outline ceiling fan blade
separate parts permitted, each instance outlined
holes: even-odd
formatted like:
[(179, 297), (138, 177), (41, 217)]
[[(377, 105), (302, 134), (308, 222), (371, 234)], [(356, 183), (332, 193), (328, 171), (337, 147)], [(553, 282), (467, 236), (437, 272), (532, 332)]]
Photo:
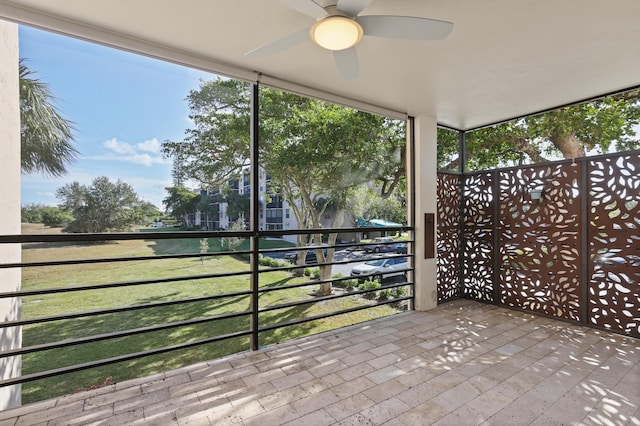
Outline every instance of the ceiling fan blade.
[(359, 63), (356, 49), (354, 46), (350, 48), (333, 52), (334, 60), (339, 73), (344, 80), (351, 80), (357, 78), (359, 74)]
[(356, 16), (370, 4), (373, 0), (338, 0), (337, 9), (345, 13), (350, 16)]
[(313, 1), (311, 0), (280, 0), (280, 2), (286, 5), (290, 8), (317, 20), (328, 16), (327, 11), (322, 7)]
[(245, 53), (245, 56), (259, 58), (274, 54), (296, 46), (310, 40), (309, 37), (309, 28), (304, 29), (296, 32), (274, 41)]
[(411, 40), (441, 40), (447, 37), (453, 27), (453, 23), (449, 22), (425, 18), (400, 16), (380, 15), (359, 16), (356, 20), (362, 27), (365, 35), (385, 38)]

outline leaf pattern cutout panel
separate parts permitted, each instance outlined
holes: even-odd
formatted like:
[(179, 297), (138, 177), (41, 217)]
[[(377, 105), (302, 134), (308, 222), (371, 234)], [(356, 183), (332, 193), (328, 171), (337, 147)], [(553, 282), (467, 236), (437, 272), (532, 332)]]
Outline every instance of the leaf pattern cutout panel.
[[(563, 163), (504, 170), (500, 171), (499, 220), (500, 260), (500, 302), (509, 306), (575, 321), (581, 321), (581, 264), (582, 260), (581, 245), (581, 198), (583, 191), (579, 184), (580, 168), (577, 164)], [(537, 200), (530, 195), (535, 189), (543, 189), (542, 199)]]
[(464, 285), (463, 292), (464, 296), (478, 300), (487, 301), (493, 301), (493, 277), (494, 273), (493, 262), (494, 251), (493, 242), (494, 225), (493, 220), (493, 208), (494, 196), (492, 191), (493, 173), (480, 173), (466, 176), (465, 181), (463, 202), (465, 209), (464, 225), (463, 256)]
[(438, 173), (437, 192), (438, 205), (437, 218), (437, 295), (439, 303), (460, 297), (460, 235), (461, 231), (460, 214), (461, 192), (461, 179), (460, 175), (444, 173)]
[(589, 309), (590, 322), (597, 326), (640, 337), (640, 154), (631, 154), (589, 161), (589, 181), (591, 198), (589, 202), (589, 248), (590, 262)]

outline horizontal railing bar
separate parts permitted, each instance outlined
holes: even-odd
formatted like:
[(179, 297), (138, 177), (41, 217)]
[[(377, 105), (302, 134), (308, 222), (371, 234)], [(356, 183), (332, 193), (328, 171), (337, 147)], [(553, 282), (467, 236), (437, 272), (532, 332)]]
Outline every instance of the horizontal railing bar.
[(351, 279), (360, 279), (363, 277), (371, 277), (379, 275), (382, 275), (384, 280), (384, 276), (386, 275), (403, 273), (404, 272), (409, 272), (414, 270), (414, 268), (410, 267), (409, 267), (401, 269), (397, 269), (392, 272), (376, 272), (363, 274), (356, 276), (350, 276)]
[[(240, 237), (249, 239), (255, 234), (250, 231), (177, 231), (178, 232), (157, 232), (91, 233), (44, 234), (18, 234), (0, 235), (0, 244), (46, 242), (86, 242), (128, 240), (150, 240), (173, 239), (217, 238)], [(256, 231), (259, 237), (264, 237), (288, 235), (298, 235), (348, 233), (376, 232), (385, 231), (414, 231), (414, 226), (394, 226), (392, 227), (368, 227), (307, 229)]]
[(183, 299), (129, 306), (125, 307), (107, 309), (81, 312), (56, 316), (38, 317), (37, 318), (13, 321), (0, 322), (0, 328), (3, 328), (41, 323), (80, 318), (86, 317), (139, 310), (153, 308), (168, 306), (214, 300), (225, 298), (245, 296), (252, 294), (250, 290), (238, 292), (218, 294), (214, 295)]
[(409, 226), (395, 226), (393, 227), (365, 227), (343, 228), (329, 228), (307, 229), (285, 230), (267, 230), (259, 231), (259, 236), (271, 236), (294, 235), (299, 235), (320, 234), (324, 235), (329, 234), (352, 233), (374, 232), (389, 231), (413, 231), (415, 227)]
[[(53, 294), (67, 292), (92, 290), (121, 287), (126, 286), (133, 286), (192, 280), (216, 278), (247, 275), (251, 274), (251, 271), (234, 272), (177, 277), (171, 277), (160, 279), (101, 284), (71, 287), (34, 290), (27, 290), (12, 292), (4, 292), (0, 293), (0, 298), (17, 297), (23, 297), (37, 295)], [(382, 257), (366, 257), (358, 260), (349, 260), (339, 261), (309, 265), (294, 265), (283, 267), (260, 269), (260, 273), (283, 271), (288, 271), (310, 267), (317, 267), (331, 265), (337, 265), (355, 263), (360, 263), (364, 261), (380, 259)], [(384, 258), (412, 257), (414, 254), (397, 254), (395, 255), (385, 256)], [(315, 283), (333, 282), (340, 279), (336, 278), (331, 280), (317, 281)], [(398, 272), (410, 271), (414, 268), (408, 268), (406, 269), (398, 270)], [(376, 274), (364, 274), (359, 276), (370, 276)]]
[(221, 238), (237, 237), (250, 238), (253, 234), (248, 231), (240, 231), (236, 232), (226, 231), (180, 231), (176, 232), (159, 232), (115, 233), (76, 233), (54, 234), (28, 234), (0, 235), (0, 244), (7, 243), (24, 243), (47, 242), (55, 243), (76, 242), (84, 242), (140, 240), (184, 239)]
[(291, 264), (291, 266), (275, 267), (268, 267), (260, 269), (258, 273), (263, 273), (281, 271), (289, 271), (299, 269), (308, 268), (312, 268), (324, 266), (335, 265), (342, 265), (356, 263), (361, 263), (372, 260), (384, 259), (389, 258), (393, 258), (414, 257), (414, 254), (395, 254), (382, 257), (365, 257), (357, 259), (351, 259), (345, 260), (311, 264), (297, 265)]
[[(260, 254), (265, 253), (296, 252), (306, 250), (308, 251), (322, 249), (322, 250), (331, 248), (338, 249), (348, 247), (362, 247), (367, 246), (379, 243), (363, 242), (358, 243), (350, 243), (330, 245), (314, 246), (316, 245), (300, 246), (280, 248), (264, 249), (260, 249)], [(403, 240), (397, 241), (388, 244), (406, 243), (414, 244), (416, 240)]]
[[(189, 232), (158, 232), (79, 234), (0, 235), (0, 244), (25, 243), (60, 243), (143, 240), (191, 239), (239, 237), (247, 239), (274, 236), (372, 232), (381, 231), (414, 231), (412, 226), (385, 227), (325, 228), (326, 229), (223, 232), (215, 231)], [(182, 327), (190, 326), (251, 315), (251, 311), (242, 311), (195, 319), (185, 320), (43, 344), (0, 352), (0, 358), (19, 356), (25, 354), (69, 347)], [(0, 387), (26, 382), (173, 351), (238, 337), (249, 336), (253, 331), (246, 330), (220, 336), (113, 357), (41, 372), (0, 381)], [(238, 292), (112, 308), (43, 317), (0, 323), (1, 328), (59, 321), (176, 305), (201, 302), (224, 298), (250, 296), (251, 290)], [(254, 271), (245, 271), (161, 278), (147, 280), (81, 285), (75, 287), (29, 290), (0, 293), (0, 298), (20, 297), (155, 284), (250, 275)], [(20, 268), (143, 261), (236, 255), (251, 255), (253, 251), (246, 250), (233, 252), (193, 253), (167, 254), (152, 256), (125, 257), (10, 263), (0, 264), (0, 268)], [(371, 308), (404, 300), (411, 300), (413, 296), (409, 296), (318, 315), (260, 327), (256, 326), (256, 331), (265, 331)], [(357, 295), (398, 287), (413, 286), (409, 281), (377, 288), (315, 298), (309, 301), (302, 300), (259, 310), (263, 312)], [(276, 271), (291, 271), (303, 268), (358, 263), (381, 258), (364, 256), (358, 259), (351, 259), (312, 265), (295, 265), (261, 270), (257, 273)], [(341, 277), (270, 288), (259, 289), (259, 293), (354, 279), (350, 277)], [(279, 253), (291, 251), (315, 250), (315, 246), (261, 249), (260, 254)], [(321, 247), (328, 249), (337, 249), (366, 246), (369, 242), (354, 243), (338, 243)], [(385, 256), (390, 257), (413, 257), (410, 253)], [(398, 242), (413, 244), (415, 240), (403, 240)]]
[(186, 349), (192, 347), (234, 338), (246, 336), (251, 334), (251, 330), (242, 331), (180, 344), (119, 356), (75, 365), (17, 377), (8, 379), (0, 380), (0, 387), (8, 386), (46, 378), (74, 372), (116, 363), (140, 358), (148, 356), (161, 354), (177, 350)]
[[(266, 293), (275, 291), (288, 289), (308, 286), (311, 285), (316, 285), (328, 283), (334, 283), (337, 281), (341, 281), (354, 280), (358, 278), (352, 277), (348, 277), (334, 278), (323, 280), (314, 280), (301, 283), (293, 284), (289, 284), (281, 286), (269, 287), (262, 287), (257, 291), (260, 293)], [(415, 268), (409, 268), (405, 270), (408, 271), (413, 271)], [(384, 285), (385, 288), (393, 286), (390, 285)], [(366, 275), (360, 275), (363, 276), (368, 276)]]
[(203, 323), (249, 315), (251, 311), (237, 312), (190, 320), (179, 321), (175, 322), (115, 332), (56, 342), (0, 351), (0, 358), (3, 358), (48, 350), (96, 342), (106, 340), (164, 330)]
[(0, 293), (0, 298), (19, 297), (48, 294), (53, 294), (78, 291), (93, 290), (109, 288), (115, 288), (129, 286), (134, 286), (192, 280), (197, 280), (213, 278), (219, 278), (235, 276), (250, 275), (252, 271), (241, 271), (239, 272), (234, 272), (210, 274), (176, 277), (162, 278), (150, 280), (132, 281), (111, 283), (69, 287), (61, 288), (63, 287), (37, 290), (27, 290), (11, 292), (4, 292)]
[[(23, 267), (63, 266), (66, 265), (91, 264), (123, 262), (138, 261), (175, 259), (186, 258), (193, 258), (212, 257), (234, 255), (242, 255), (253, 254), (248, 250), (243, 251), (200, 253), (194, 253), (148, 256), (126, 257), (65, 260), (34, 262), (26, 262), (6, 263), (0, 264), (0, 269)], [(306, 247), (296, 247), (269, 249), (264, 249), (259, 252), (263, 253), (276, 253), (317, 249), (317, 247), (308, 246)], [(356, 243), (348, 245), (349, 247), (369, 245), (367, 243)], [(334, 246), (324, 246), (321, 248), (338, 248), (346, 246), (344, 245), (338, 245)], [(413, 241), (401, 241), (408, 243), (413, 243)], [(344, 263), (352, 263), (350, 262), (341, 262)]]
[(373, 304), (360, 306), (341, 310), (305, 318), (301, 318), (299, 319), (272, 325), (259, 327), (258, 331), (260, 332), (267, 331), (290, 326), (335, 316), (358, 311), (361, 310), (368, 309), (405, 300), (410, 300), (412, 296), (407, 296), (395, 299), (391, 299)]
[(269, 287), (259, 288), (258, 291), (259, 294), (266, 293), (281, 290), (291, 289), (296, 288), (319, 284), (319, 281), (308, 281), (302, 283), (282, 285), (283, 286)]
[(309, 304), (313, 304), (324, 301), (348, 297), (361, 294), (399, 287), (411, 285), (410, 281), (409, 282), (397, 283), (393, 285), (383, 286), (374, 289), (358, 290), (347, 293), (315, 297), (311, 299), (302, 300), (261, 308), (259, 309), (259, 313), (272, 311), (292, 307)]
[(0, 264), (0, 269), (6, 268), (23, 267), (32, 267), (57, 266), (87, 264), (108, 263), (138, 261), (189, 258), (214, 257), (228, 255), (250, 254), (250, 251), (238, 251), (234, 252), (223, 252), (201, 253), (195, 253), (149, 256), (128, 257), (106, 258), (84, 259), (34, 262), (10, 263)]

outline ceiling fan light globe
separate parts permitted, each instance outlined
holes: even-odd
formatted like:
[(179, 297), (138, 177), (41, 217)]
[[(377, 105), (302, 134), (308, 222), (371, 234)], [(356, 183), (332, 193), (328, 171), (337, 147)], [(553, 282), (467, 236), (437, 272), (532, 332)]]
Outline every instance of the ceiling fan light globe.
[(317, 45), (326, 49), (334, 51), (344, 50), (356, 45), (362, 39), (363, 33), (362, 27), (354, 20), (346, 17), (338, 16), (331, 16), (315, 23), (310, 30), (310, 36)]

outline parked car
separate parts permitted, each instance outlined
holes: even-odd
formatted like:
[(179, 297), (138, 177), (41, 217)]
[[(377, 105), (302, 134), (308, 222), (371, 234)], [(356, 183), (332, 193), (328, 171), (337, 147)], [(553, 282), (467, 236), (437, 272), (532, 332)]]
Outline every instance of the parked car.
[(393, 244), (393, 252), (395, 253), (402, 254), (406, 254), (408, 251), (408, 244), (403, 242), (399, 243), (397, 243)]
[(165, 225), (161, 222), (153, 222), (148, 225), (148, 226), (152, 228), (157, 228), (162, 227)]
[(389, 237), (377, 237), (372, 240), (368, 245), (363, 246), (363, 249), (368, 252), (372, 252), (376, 253), (383, 252), (393, 252), (393, 246), (394, 242), (393, 238)]
[(408, 265), (406, 257), (390, 257), (371, 260), (363, 264), (357, 265), (351, 269), (350, 276), (356, 278), (361, 282), (362, 282), (369, 278), (375, 279), (381, 281), (385, 278), (397, 275), (405, 275), (407, 266)]
[[(307, 253), (305, 259), (305, 264), (314, 264), (318, 263), (317, 255), (315, 249), (310, 249)], [(298, 258), (300, 251), (291, 252), (285, 253), (284, 257), (288, 261), (293, 264), (297, 264)], [(323, 251), (326, 256), (327, 252), (326, 247)]]

